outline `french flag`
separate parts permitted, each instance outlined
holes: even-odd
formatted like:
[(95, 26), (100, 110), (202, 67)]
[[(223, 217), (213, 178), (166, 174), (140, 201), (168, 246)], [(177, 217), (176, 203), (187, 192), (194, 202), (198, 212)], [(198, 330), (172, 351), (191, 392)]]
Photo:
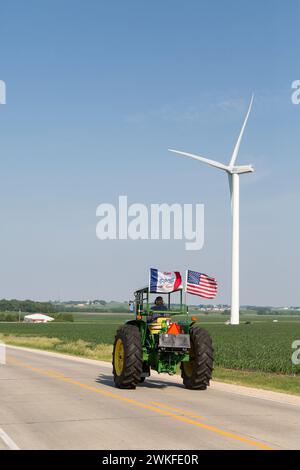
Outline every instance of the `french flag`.
[(161, 272), (156, 269), (151, 268), (149, 278), (149, 287), (151, 293), (169, 293), (177, 290), (181, 286), (182, 280), (180, 272)]

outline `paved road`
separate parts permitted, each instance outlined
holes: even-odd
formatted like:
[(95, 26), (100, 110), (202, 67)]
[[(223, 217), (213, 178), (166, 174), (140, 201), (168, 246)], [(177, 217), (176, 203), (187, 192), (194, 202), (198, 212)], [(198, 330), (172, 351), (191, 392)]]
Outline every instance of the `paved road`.
[(250, 391), (246, 388), (217, 384), (205, 392), (184, 390), (178, 377), (153, 376), (135, 390), (119, 390), (113, 387), (111, 365), (106, 363), (62, 356), (56, 354), (8, 347), (7, 364), (0, 366), (1, 405), (0, 410), (0, 449), (12, 448), (27, 449), (215, 449), (300, 449), (300, 399), (274, 393)]

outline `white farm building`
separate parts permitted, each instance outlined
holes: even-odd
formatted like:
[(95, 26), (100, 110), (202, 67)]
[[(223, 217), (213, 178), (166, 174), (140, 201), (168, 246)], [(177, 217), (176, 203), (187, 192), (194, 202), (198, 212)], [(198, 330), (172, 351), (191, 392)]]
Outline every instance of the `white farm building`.
[(51, 317), (43, 314), (37, 313), (36, 314), (32, 314), (24, 316), (24, 322), (37, 323), (42, 323), (49, 322), (54, 320), (55, 319)]

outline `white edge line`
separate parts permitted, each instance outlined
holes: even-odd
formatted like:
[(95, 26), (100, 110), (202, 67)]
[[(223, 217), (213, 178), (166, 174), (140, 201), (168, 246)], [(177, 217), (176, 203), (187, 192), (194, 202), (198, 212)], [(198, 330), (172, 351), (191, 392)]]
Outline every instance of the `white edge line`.
[(17, 445), (7, 433), (1, 428), (0, 429), (0, 437), (5, 444), (7, 445), (10, 450), (20, 450), (20, 449)]

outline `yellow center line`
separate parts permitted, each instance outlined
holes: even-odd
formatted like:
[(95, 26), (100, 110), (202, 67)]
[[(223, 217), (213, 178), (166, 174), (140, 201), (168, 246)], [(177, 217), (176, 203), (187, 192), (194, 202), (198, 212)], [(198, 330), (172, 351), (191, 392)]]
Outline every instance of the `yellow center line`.
[(12, 364), (21, 366), (40, 374), (75, 385), (87, 390), (112, 398), (125, 402), (144, 409), (150, 410), (154, 412), (194, 426), (203, 429), (210, 431), (214, 433), (249, 445), (264, 450), (275, 450), (271, 447), (261, 442), (226, 431), (217, 427), (196, 421), (184, 416), (180, 416), (164, 409), (161, 409), (156, 406), (151, 405), (110, 392), (97, 387), (86, 384), (66, 377), (61, 373), (32, 366), (28, 364), (15, 359), (10, 358), (8, 362)]
[(177, 413), (181, 413), (192, 418), (199, 419), (205, 419), (205, 417), (198, 415), (193, 412), (190, 412), (186, 410), (175, 407), (174, 407), (160, 403), (161, 402), (156, 402), (152, 401), (154, 402), (149, 402), (153, 405), (158, 407), (165, 408), (169, 410), (173, 411)]

